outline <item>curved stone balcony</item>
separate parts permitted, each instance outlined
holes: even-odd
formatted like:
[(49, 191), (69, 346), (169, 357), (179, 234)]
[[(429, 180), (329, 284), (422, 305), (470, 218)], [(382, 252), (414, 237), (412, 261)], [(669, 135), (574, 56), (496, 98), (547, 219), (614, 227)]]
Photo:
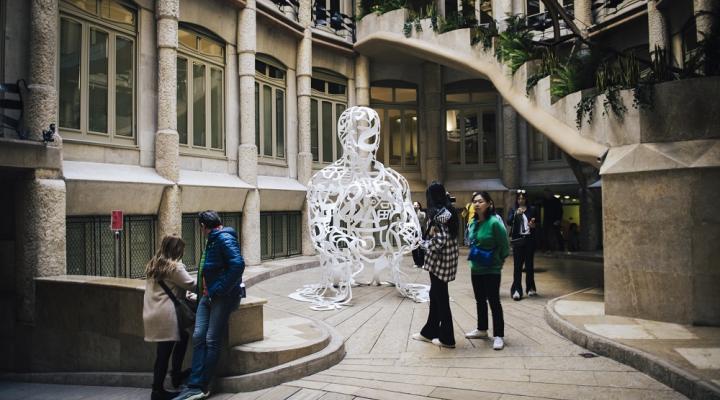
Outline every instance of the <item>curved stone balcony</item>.
[[(549, 102), (526, 95), (525, 81), (521, 74), (512, 75), (508, 68), (497, 61), (492, 50), (486, 51), (480, 46), (471, 46), (470, 28), (459, 29), (440, 34), (434, 32), (429, 19), (422, 20), (422, 32), (415, 31), (409, 39), (403, 35), (403, 27), (407, 14), (407, 10), (399, 9), (381, 15), (371, 14), (364, 17), (358, 24), (358, 39), (355, 45), (356, 51), (370, 57), (380, 57), (391, 52), (402, 54), (415, 58), (440, 64), (491, 81), (501, 96), (527, 121), (574, 158), (597, 166), (601, 164), (608, 150), (608, 146), (594, 138), (581, 135), (573, 124), (568, 124), (564, 115), (557, 116), (544, 107)], [(542, 91), (537, 92), (542, 95)]]

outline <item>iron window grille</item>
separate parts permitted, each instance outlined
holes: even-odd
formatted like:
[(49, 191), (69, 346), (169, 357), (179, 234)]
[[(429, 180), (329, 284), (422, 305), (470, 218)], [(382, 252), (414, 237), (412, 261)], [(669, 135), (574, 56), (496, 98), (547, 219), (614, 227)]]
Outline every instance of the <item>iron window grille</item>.
[[(67, 217), (66, 225), (67, 275), (88, 275), (131, 278), (141, 278), (145, 276), (145, 267), (156, 251), (156, 242), (157, 220), (156, 216), (124, 216), (124, 230), (120, 232), (118, 244), (119, 248), (119, 260), (116, 255), (115, 246), (115, 234), (110, 229), (110, 218), (99, 216), (84, 216), (82, 217)], [(118, 268), (116, 272), (116, 259)]]
[(261, 259), (271, 259), (296, 255), (301, 253), (301, 212), (264, 212), (260, 214), (261, 254)]

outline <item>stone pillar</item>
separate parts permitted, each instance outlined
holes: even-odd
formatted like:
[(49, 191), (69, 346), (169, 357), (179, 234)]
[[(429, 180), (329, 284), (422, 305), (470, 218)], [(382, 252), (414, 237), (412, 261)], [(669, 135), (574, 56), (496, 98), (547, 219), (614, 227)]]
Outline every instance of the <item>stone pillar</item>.
[[(298, 139), (298, 157), (297, 161), (298, 181), (304, 185), (308, 184), (312, 176), (312, 162), (310, 121), (312, 60), (312, 37), (311, 24), (312, 0), (300, 0), (300, 5), (298, 17), (300, 23), (304, 28), (303, 37), (298, 44), (296, 68), (297, 86)], [(304, 255), (314, 254), (314, 248), (310, 236), (309, 229), (305, 228), (302, 232), (302, 251)], [(308, 214), (307, 205), (305, 202), (302, 212), (302, 222), (304, 227), (308, 226)]]
[(442, 69), (439, 64), (429, 63), (422, 64), (422, 86), (424, 89), (423, 96), (425, 108), (424, 129), (424, 134), (426, 138), (427, 148), (427, 155), (426, 168), (424, 172), (424, 177), (427, 184), (433, 181), (444, 181), (444, 175), (441, 152), (445, 129), (441, 125), (442, 85)]
[(243, 209), (241, 232), (241, 246), (246, 265), (257, 265), (261, 263), (260, 244), (260, 199), (257, 187), (258, 162), (258, 151), (255, 141), (255, 72), (256, 34), (256, 0), (248, 0), (244, 9), (239, 11), (237, 32), (238, 66), (240, 86), (240, 145), (238, 149), (238, 175), (242, 180), (255, 187), (247, 192)]
[[(512, 0), (512, 15), (526, 14), (525, 13), (525, 0)], [(477, 2), (479, 8), (480, 1), (478, 0)]]
[(30, 18), (30, 69), (28, 87), (29, 94), (26, 102), (25, 117), (29, 136), (34, 140), (42, 140), (42, 130), (47, 129), (50, 124), (56, 122), (57, 108), (57, 93), (55, 87), (57, 38), (58, 26), (58, 2), (54, 0), (33, 0), (30, 7), (31, 11)]
[(159, 238), (169, 234), (181, 235), (181, 207), (180, 190), (177, 184), (179, 177), (179, 138), (177, 130), (177, 97), (176, 87), (177, 75), (176, 62), (178, 42), (177, 43), (179, 7), (179, 0), (157, 0), (156, 5), (158, 61), (158, 128), (155, 139), (155, 167), (158, 174), (174, 183), (171, 187), (165, 187), (158, 212), (159, 228)]
[(596, 189), (580, 188), (578, 192), (580, 203), (580, 221), (579, 246), (582, 251), (594, 251), (600, 248), (602, 232), (601, 201), (600, 197), (601, 195), (600, 191)]
[(666, 18), (657, 7), (658, 0), (648, 0), (647, 4), (648, 14), (647, 18), (648, 18), (649, 51), (652, 57), (656, 57), (654, 55), (656, 47), (660, 49), (667, 49), (669, 46), (669, 39)]
[(370, 66), (368, 57), (362, 55), (358, 55), (355, 60), (355, 86), (356, 96), (355, 100), (357, 106), (370, 106)]
[(38, 277), (66, 275), (66, 189), (65, 182), (59, 178), (59, 171), (46, 171), (38, 170), (30, 180), (18, 181), (15, 203), (16, 227), (16, 266), (15, 271), (17, 302), (17, 319), (22, 322), (33, 323), (35, 318), (35, 287), (34, 278)]
[(517, 123), (518, 117), (516, 111), (507, 103), (503, 99), (498, 99), (501, 104), (502, 116), (502, 131), (503, 143), (502, 166), (502, 179), (505, 186), (512, 189), (517, 189), (520, 185), (519, 177), (520, 173), (520, 164), (518, 154), (518, 146)]
[(588, 30), (593, 23), (592, 4), (592, 0), (574, 0), (573, 9), (575, 21), (578, 27), (583, 33), (583, 36), (587, 34)]
[(720, 11), (720, 1), (716, 0), (694, 0), (693, 3), (694, 9), (694, 13), (696, 20), (697, 40), (700, 41), (704, 39), (711, 31), (713, 27), (713, 24), (717, 23), (713, 13)]
[(519, 177), (519, 185), (524, 186), (528, 181), (528, 166), (530, 157), (529, 153), (528, 138), (528, 133), (529, 129), (527, 121), (523, 119), (518, 119), (518, 153), (520, 170)]

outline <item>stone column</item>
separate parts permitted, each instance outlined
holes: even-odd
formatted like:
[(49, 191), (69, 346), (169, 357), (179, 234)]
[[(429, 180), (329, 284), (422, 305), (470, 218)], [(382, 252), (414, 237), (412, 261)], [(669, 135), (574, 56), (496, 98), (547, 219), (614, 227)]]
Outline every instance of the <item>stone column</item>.
[[(297, 161), (298, 181), (304, 185), (308, 184), (312, 176), (312, 161), (310, 124), (312, 57), (312, 37), (311, 24), (312, 0), (300, 0), (300, 5), (298, 18), (300, 23), (304, 28), (303, 37), (298, 44), (296, 65), (297, 91), (298, 135), (298, 157)], [(305, 228), (302, 232), (302, 251), (304, 255), (314, 254), (314, 248), (309, 233), (309, 229)], [(305, 202), (302, 212), (302, 221), (303, 227), (308, 227), (308, 214), (307, 205)]]
[(257, 187), (258, 161), (258, 151), (255, 141), (255, 72), (256, 34), (256, 0), (248, 0), (244, 9), (240, 10), (238, 16), (237, 45), (238, 53), (238, 66), (240, 86), (240, 145), (238, 149), (238, 174), (241, 179), (256, 188), (249, 190), (246, 196), (243, 210), (241, 232), (241, 246), (246, 265), (257, 265), (261, 263), (260, 244), (260, 199)]
[(35, 320), (35, 287), (34, 278), (38, 277), (66, 275), (66, 189), (65, 182), (59, 178), (59, 171), (36, 170), (32, 178), (28, 180), (18, 181), (15, 203), (16, 227), (16, 237), (20, 240), (16, 242), (16, 265), (15, 269), (17, 304), (16, 316), (19, 321), (31, 323)]
[(57, 93), (55, 87), (57, 35), (59, 31), (58, 22), (58, 2), (54, 0), (33, 0), (30, 7), (31, 11), (30, 18), (30, 69), (28, 87), (29, 94), (26, 103), (25, 116), (28, 132), (32, 140), (42, 140), (42, 129), (48, 129), (50, 124), (56, 122)]
[(370, 66), (368, 57), (362, 55), (358, 55), (355, 60), (355, 94), (356, 92), (355, 100), (357, 106), (369, 106), (370, 102)]
[(519, 188), (520, 163), (518, 155), (517, 114), (515, 110), (507, 103), (503, 99), (498, 99), (501, 104), (502, 116), (502, 131), (503, 143), (502, 166), (502, 179), (505, 186), (512, 189)]
[(586, 35), (589, 28), (593, 23), (592, 4), (592, 0), (574, 0), (573, 6), (573, 10), (576, 23), (578, 27), (583, 33), (583, 35)]
[(720, 1), (716, 0), (694, 0), (693, 3), (694, 9), (694, 13), (696, 20), (697, 40), (700, 41), (704, 39), (711, 31), (713, 27), (713, 24), (718, 23), (714, 17), (713, 13), (720, 11)]
[(177, 43), (179, 7), (179, 0), (157, 0), (156, 5), (158, 61), (158, 125), (155, 140), (155, 168), (159, 175), (173, 182), (173, 185), (164, 189), (158, 213), (159, 227), (159, 238), (170, 234), (181, 235), (181, 208), (180, 189), (177, 184), (179, 177), (179, 138), (177, 130), (177, 94), (176, 89), (177, 73), (176, 62), (178, 42)]
[(655, 51), (656, 47), (660, 49), (667, 49), (669, 45), (669, 39), (666, 18), (657, 7), (658, 0), (647, 0), (648, 17), (649, 52), (654, 59), (655, 55)]
[(422, 67), (422, 80), (424, 91), (423, 95), (425, 107), (424, 128), (424, 133), (427, 139), (427, 158), (424, 176), (427, 185), (433, 181), (440, 181), (444, 180), (444, 172), (442, 166), (442, 159), (441, 152), (445, 129), (441, 126), (442, 82), (442, 70), (440, 65), (432, 63), (424, 63)]
[(519, 185), (524, 186), (528, 181), (528, 162), (530, 158), (528, 142), (528, 123), (523, 119), (518, 119), (518, 152), (520, 172), (519, 175)]
[(600, 198), (601, 194), (598, 189), (580, 188), (578, 194), (580, 202), (580, 225), (579, 246), (582, 251), (594, 251), (600, 248), (600, 244), (602, 233), (601, 200)]

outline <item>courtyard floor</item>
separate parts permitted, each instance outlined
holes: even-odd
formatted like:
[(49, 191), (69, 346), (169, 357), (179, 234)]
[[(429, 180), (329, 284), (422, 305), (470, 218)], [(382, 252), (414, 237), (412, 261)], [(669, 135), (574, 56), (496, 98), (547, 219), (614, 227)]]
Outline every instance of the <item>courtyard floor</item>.
[[(317, 282), (321, 273), (318, 268), (295, 272), (270, 279), (250, 287), (249, 294), (268, 299), (267, 307), (323, 320), (345, 337), (346, 358), (337, 365), (319, 373), (269, 389), (247, 393), (212, 395), (212, 399), (253, 400), (296, 399), (348, 400), (355, 399), (402, 400), (439, 399), (460, 400), (509, 399), (682, 399), (686, 397), (635, 369), (604, 357), (595, 356), (556, 333), (544, 320), (545, 305), (549, 300), (583, 289), (600, 285), (602, 281), (602, 264), (594, 262), (536, 257), (536, 281), (540, 296), (516, 302), (510, 298), (509, 289), (512, 278), (511, 258), (506, 261), (502, 281), (501, 292), (506, 324), (506, 348), (501, 351), (494, 351), (490, 340), (466, 340), (463, 334), (476, 326), (476, 313), (469, 272), (463, 256), (457, 280), (449, 285), (457, 348), (445, 349), (410, 339), (411, 334), (420, 330), (427, 317), (428, 305), (400, 297), (393, 286), (374, 287), (362, 286), (353, 289), (353, 306), (331, 311), (313, 311), (305, 304), (286, 297), (301, 285)], [(54, 385), (0, 382), (0, 399), (28, 400), (33, 399), (103, 399), (112, 400), (149, 398), (150, 390), (144, 389)], [(427, 272), (404, 265), (411, 282), (428, 283)], [(369, 274), (359, 280), (369, 279)]]

